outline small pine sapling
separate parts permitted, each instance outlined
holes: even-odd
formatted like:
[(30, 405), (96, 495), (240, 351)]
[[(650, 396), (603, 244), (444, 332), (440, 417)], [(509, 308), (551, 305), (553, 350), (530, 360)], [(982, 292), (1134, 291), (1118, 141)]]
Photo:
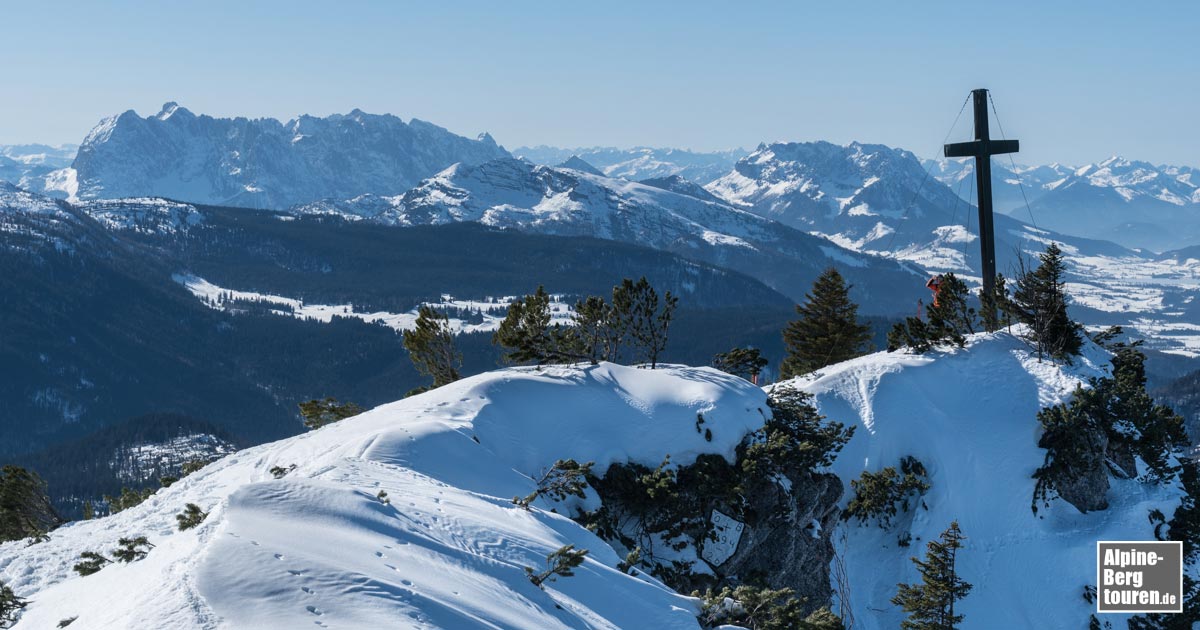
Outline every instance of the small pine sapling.
[(330, 396), (320, 400), (311, 400), (303, 402), (298, 405), (304, 426), (314, 430), (356, 415), (363, 413), (364, 409), (352, 402), (342, 404)]
[(636, 567), (642, 563), (641, 553), (641, 548), (640, 546), (627, 553), (624, 560), (618, 563), (617, 568), (624, 573), (631, 575), (637, 575)]
[(955, 614), (954, 604), (970, 592), (973, 587), (956, 573), (956, 557), (964, 538), (956, 520), (940, 535), (939, 540), (929, 542), (925, 561), (911, 558), (921, 575), (922, 582), (913, 584), (898, 584), (898, 592), (891, 602), (901, 607), (909, 616), (900, 623), (903, 630), (953, 630), (963, 619), (963, 614)]
[(196, 527), (209, 515), (197, 505), (189, 502), (185, 507), (184, 511), (176, 516), (178, 523), (178, 530), (185, 531)]
[(572, 459), (556, 461), (552, 467), (538, 480), (536, 489), (524, 498), (514, 497), (512, 502), (528, 510), (533, 501), (540, 497), (547, 497), (554, 501), (561, 501), (570, 496), (585, 498), (585, 489), (588, 485), (587, 478), (590, 474), (594, 461), (581, 464)]
[(28, 602), (17, 596), (13, 590), (0, 580), (0, 627), (7, 628), (16, 623), (19, 612), (27, 606)]
[(111, 560), (98, 553), (91, 551), (85, 551), (80, 554), (81, 559), (73, 568), (79, 575), (84, 576), (91, 575), (101, 570), (103, 567), (112, 562)]
[(135, 538), (120, 538), (118, 542), (119, 547), (113, 551), (113, 555), (116, 560), (126, 563), (130, 563), (145, 558), (154, 545), (148, 542), (146, 536), (140, 536)]
[(557, 577), (570, 577), (574, 575), (573, 569), (582, 565), (589, 551), (585, 549), (577, 550), (573, 544), (568, 544), (547, 555), (547, 568), (540, 573), (529, 567), (525, 568), (526, 573), (533, 584), (541, 588), (546, 581), (554, 581)]

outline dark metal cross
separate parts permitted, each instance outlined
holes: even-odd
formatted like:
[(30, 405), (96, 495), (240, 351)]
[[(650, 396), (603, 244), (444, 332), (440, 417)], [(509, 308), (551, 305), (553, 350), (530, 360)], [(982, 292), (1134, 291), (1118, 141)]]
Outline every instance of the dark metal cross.
[(1019, 152), (1018, 140), (994, 140), (990, 139), (988, 109), (988, 89), (977, 89), (973, 91), (975, 141), (944, 145), (944, 157), (974, 157), (977, 188), (984, 296), (992, 294), (996, 277), (991, 177), (991, 155)]

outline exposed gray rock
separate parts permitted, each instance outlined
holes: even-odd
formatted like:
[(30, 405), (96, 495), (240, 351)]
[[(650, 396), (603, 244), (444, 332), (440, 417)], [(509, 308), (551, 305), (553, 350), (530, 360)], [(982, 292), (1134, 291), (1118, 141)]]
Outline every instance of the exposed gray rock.
[(1052, 481), (1060, 497), (1084, 513), (1108, 508), (1107, 493), (1110, 486), (1107, 452), (1109, 445), (1109, 439), (1103, 431), (1098, 429), (1088, 429), (1085, 434), (1084, 448), (1073, 454), (1074, 465), (1067, 468)]
[[(654, 499), (645, 494), (644, 480), (655, 473), (637, 465), (611, 467), (603, 479), (592, 481), (604, 505), (600, 512), (582, 516), (603, 537), (619, 551), (639, 548), (641, 563), (634, 568), (651, 572), (679, 592), (718, 590), (743, 584), (792, 589), (808, 612), (830, 604), (832, 589), (829, 569), (834, 553), (831, 537), (838, 525), (843, 484), (835, 474), (796, 472), (785, 477), (766, 478), (743, 474), (740, 465), (730, 465), (718, 456), (702, 456), (695, 466), (683, 468), (673, 489)], [(732, 518), (739, 532), (720, 542), (713, 524), (715, 511)]]
[(806, 608), (813, 609), (829, 604), (832, 588), (828, 569), (834, 553), (831, 536), (839, 521), (838, 503), (843, 493), (843, 484), (837, 476), (830, 474), (813, 475), (802, 483), (792, 484), (790, 490), (777, 483), (766, 483), (752, 491), (747, 497), (749, 504), (747, 524), (735, 553), (730, 559), (712, 569), (720, 576), (733, 582), (751, 580), (761, 576), (774, 588), (788, 587), (794, 590), (798, 597), (807, 598)]

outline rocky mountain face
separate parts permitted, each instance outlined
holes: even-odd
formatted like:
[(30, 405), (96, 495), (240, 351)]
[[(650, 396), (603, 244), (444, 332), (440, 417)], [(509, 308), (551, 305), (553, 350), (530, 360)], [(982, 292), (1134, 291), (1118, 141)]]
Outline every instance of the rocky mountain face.
[(402, 195), (386, 198), (367, 196), (343, 202), (318, 202), (293, 209), (298, 214), (337, 214), (392, 225), (441, 225), (458, 222), (476, 222), (493, 227), (560, 236), (585, 236), (638, 244), (750, 274), (792, 298), (800, 300), (818, 274), (829, 265), (837, 266), (854, 284), (865, 313), (895, 313), (900, 304), (915, 300), (919, 272), (885, 258), (851, 251), (826, 240), (722, 202), (678, 179), (647, 185), (596, 175), (585, 170), (549, 167), (509, 158), (474, 166), (456, 164)]
[(564, 148), (538, 146), (534, 147), (521, 147), (513, 151), (514, 155), (542, 165), (560, 165), (572, 157), (576, 157), (595, 167), (607, 176), (635, 181), (651, 178), (660, 178), (676, 175), (699, 184), (705, 184), (725, 174), (747, 151), (740, 149), (710, 152), (700, 152), (670, 148), (637, 147), (626, 149), (619, 149), (614, 147)]
[(159, 113), (144, 118), (131, 111), (103, 120), (84, 140), (70, 169), (45, 176), (43, 189), (75, 199), (88, 199), (157, 196), (195, 203), (260, 208), (283, 208), (324, 198), (350, 198), (364, 193), (399, 194), (431, 175), (455, 163), (474, 164), (509, 154), (486, 134), (474, 140), (458, 136), (436, 125), (415, 119), (407, 123), (392, 115), (371, 115), (358, 110), (322, 118), (303, 116), (285, 123), (273, 119), (219, 118), (197, 115), (174, 103), (167, 103)]
[[(1112, 241), (1128, 247), (1161, 251), (1194, 245), (1200, 241), (1200, 175), (1194, 167), (1153, 164), (1115, 156), (1099, 162), (1074, 168), (1057, 164), (1039, 166), (1015, 166), (1003, 160), (993, 160), (994, 194), (998, 208), (1027, 221), (1030, 211), (1039, 226), (1078, 236)], [(971, 198), (973, 167), (971, 160), (926, 160), (925, 165), (934, 177), (958, 191), (965, 198)]]

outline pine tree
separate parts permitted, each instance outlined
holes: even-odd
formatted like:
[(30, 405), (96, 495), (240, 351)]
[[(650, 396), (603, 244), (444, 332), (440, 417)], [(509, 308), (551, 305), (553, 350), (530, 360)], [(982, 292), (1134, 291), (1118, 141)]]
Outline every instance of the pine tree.
[(19, 612), (27, 606), (27, 601), (17, 596), (13, 590), (0, 580), (0, 628), (8, 628), (16, 623)]
[(757, 382), (757, 378), (769, 361), (761, 356), (761, 352), (756, 348), (734, 348), (727, 352), (715, 354), (711, 365), (719, 370)]
[(81, 576), (86, 576), (94, 574), (112, 561), (98, 553), (90, 551), (85, 551), (80, 554), (80, 561), (72, 568)]
[(525, 570), (531, 582), (540, 587), (547, 581), (553, 581), (557, 576), (570, 577), (574, 575), (573, 569), (583, 564), (589, 550), (576, 550), (573, 544), (568, 544), (547, 555), (547, 569), (539, 573), (527, 566)]
[(965, 336), (975, 332), (976, 311), (967, 304), (969, 291), (965, 283), (952, 273), (943, 274), (937, 300), (928, 308), (928, 333), (933, 344), (949, 342), (961, 347), (965, 344)]
[(61, 523), (61, 519), (53, 508), (46, 492), (46, 484), (37, 474), (17, 466), (7, 465), (0, 469), (0, 542), (16, 540), (43, 535)]
[(460, 379), (459, 370), (462, 364), (462, 354), (457, 351), (447, 315), (423, 304), (418, 311), (418, 316), (414, 328), (404, 332), (403, 343), (414, 365), (419, 373), (433, 378), (433, 388), (440, 387)]
[(896, 323), (888, 335), (888, 351), (894, 351), (902, 347), (908, 347), (914, 352), (921, 353), (926, 352), (941, 344), (952, 343), (960, 347), (965, 345), (966, 335), (975, 332), (977, 314), (974, 308), (969, 307), (967, 301), (969, 291), (965, 283), (950, 272), (942, 276), (937, 300), (928, 308), (928, 322), (915, 317), (909, 317), (903, 322)]
[(1015, 289), (1011, 302), (1011, 311), (1016, 320), (1028, 327), (1027, 338), (1034, 343), (1040, 358), (1046, 355), (1060, 360), (1079, 353), (1082, 346), (1080, 326), (1069, 318), (1063, 279), (1065, 264), (1061, 249), (1052, 242), (1040, 256), (1040, 265), (1035, 269), (1029, 270), (1022, 259), (1020, 263)]
[(340, 403), (332, 397), (327, 397), (322, 400), (312, 400), (303, 402), (298, 405), (304, 426), (314, 430), (341, 420), (361, 414), (365, 411), (355, 403)]
[(140, 504), (154, 494), (156, 490), (153, 488), (144, 488), (140, 491), (123, 487), (120, 494), (115, 497), (107, 495), (103, 495), (104, 502), (108, 504), (110, 515), (118, 513)]
[(557, 461), (536, 483), (536, 489), (524, 498), (514, 497), (512, 502), (528, 510), (533, 501), (540, 496), (545, 496), (555, 501), (562, 501), (568, 496), (575, 496), (579, 498), (585, 498), (585, 489), (588, 485), (587, 478), (590, 474), (594, 461), (581, 464), (572, 459)]
[(806, 304), (796, 306), (796, 311), (800, 318), (788, 324), (783, 333), (787, 354), (780, 367), (780, 377), (784, 379), (805, 374), (829, 365), (850, 359), (862, 354), (871, 338), (871, 328), (856, 321), (858, 306), (849, 299), (849, 287), (836, 269), (830, 267), (819, 276), (806, 298)]
[(929, 541), (925, 561), (911, 558), (923, 578), (920, 584), (898, 584), (898, 594), (891, 601), (901, 607), (909, 616), (900, 624), (903, 630), (952, 630), (963, 619), (963, 615), (954, 613), (954, 604), (970, 592), (972, 585), (964, 581), (956, 572), (956, 557), (964, 539), (958, 524), (955, 520), (941, 535), (938, 541)]
[(176, 516), (178, 523), (178, 530), (185, 531), (197, 527), (209, 514), (205, 512), (197, 505), (192, 503), (187, 503), (184, 511)]
[(120, 538), (118, 542), (119, 548), (113, 552), (114, 558), (125, 563), (129, 563), (143, 559), (148, 555), (150, 549), (154, 548), (153, 544), (149, 543), (145, 536), (140, 536), (135, 538)]
[(575, 333), (558, 324), (551, 324), (550, 296), (546, 293), (544, 287), (539, 285), (535, 293), (515, 300), (509, 307), (506, 316), (493, 336), (493, 343), (506, 349), (505, 360), (515, 363), (526, 363), (533, 362), (538, 364), (565, 362), (589, 358), (579, 346)]
[(745, 449), (742, 466), (745, 473), (769, 477), (780, 474), (794, 476), (799, 473), (831, 465), (840, 451), (854, 434), (856, 427), (848, 427), (836, 422), (826, 422), (813, 405), (811, 394), (788, 386), (778, 387), (771, 389), (767, 402), (771, 410), (771, 416), (760, 430), (753, 434), (753, 441)]
[(982, 287), (979, 292), (981, 318), (984, 330), (988, 332), (994, 332), (1009, 324), (1012, 307), (1008, 296), (1006, 284), (1007, 280), (1002, 274), (997, 274), (991, 292), (984, 291)]
[(658, 293), (643, 275), (636, 283), (630, 279), (624, 279), (621, 284), (614, 288), (612, 302), (615, 321), (621, 330), (627, 334), (635, 349), (641, 352), (638, 358), (649, 360), (651, 369), (655, 369), (661, 352), (665, 350), (668, 339), (668, 330), (679, 299), (668, 291), (663, 296), (661, 310)]
[(624, 334), (613, 307), (600, 296), (588, 296), (587, 298), (576, 302), (572, 331), (578, 340), (580, 349), (587, 359), (594, 365), (600, 360), (611, 361), (618, 359)]

